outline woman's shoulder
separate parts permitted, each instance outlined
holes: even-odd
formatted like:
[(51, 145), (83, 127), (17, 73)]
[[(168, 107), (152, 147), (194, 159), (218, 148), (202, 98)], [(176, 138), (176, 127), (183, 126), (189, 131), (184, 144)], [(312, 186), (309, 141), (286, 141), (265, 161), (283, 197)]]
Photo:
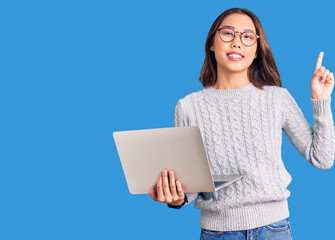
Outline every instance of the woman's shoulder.
[(265, 85), (264, 88), (264, 90), (271, 92), (276, 95), (280, 95), (284, 93), (286, 90), (287, 92), (287, 89), (283, 87), (272, 85)]
[(190, 101), (191, 99), (198, 98), (201, 96), (202, 96), (203, 92), (203, 89), (202, 89), (188, 93), (183, 97), (179, 100), (186, 102), (186, 101)]
[(184, 97), (179, 98), (177, 102), (177, 107), (183, 109), (187, 112), (190, 111), (187, 109), (191, 109), (195, 102), (199, 102), (199, 101), (202, 97), (202, 90), (198, 90), (196, 91), (190, 92), (185, 95), (184, 96)]
[(264, 88), (274, 91), (281, 91), (285, 88), (279, 86), (271, 85), (265, 85)]
[(289, 90), (287, 88), (278, 86), (271, 86), (269, 85), (265, 87), (269, 90), (270, 94), (266, 94), (272, 97), (272, 99), (275, 99), (275, 105), (277, 105), (281, 107), (284, 107), (283, 103), (284, 104), (289, 99), (293, 99), (293, 97)]

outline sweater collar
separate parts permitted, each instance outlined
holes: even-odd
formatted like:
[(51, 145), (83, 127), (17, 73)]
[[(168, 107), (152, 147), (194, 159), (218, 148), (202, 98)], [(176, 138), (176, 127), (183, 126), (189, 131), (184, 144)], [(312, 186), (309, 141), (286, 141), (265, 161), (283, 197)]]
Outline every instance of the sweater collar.
[(244, 96), (257, 89), (258, 89), (251, 81), (249, 84), (240, 88), (232, 89), (216, 89), (211, 86), (210, 86), (203, 88), (203, 92), (210, 95), (221, 98), (229, 99), (233, 98), (237, 98), (243, 96)]

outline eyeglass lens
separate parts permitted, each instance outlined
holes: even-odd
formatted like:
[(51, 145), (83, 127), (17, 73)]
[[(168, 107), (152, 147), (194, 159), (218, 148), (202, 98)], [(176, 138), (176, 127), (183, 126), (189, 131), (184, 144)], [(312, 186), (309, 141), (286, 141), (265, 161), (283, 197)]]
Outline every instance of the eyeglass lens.
[[(246, 45), (253, 45), (257, 40), (257, 36), (254, 34), (250, 32), (244, 32), (242, 35), (242, 42)], [(223, 41), (228, 42), (232, 41), (234, 38), (234, 31), (230, 29), (225, 29), (220, 30), (220, 37)]]

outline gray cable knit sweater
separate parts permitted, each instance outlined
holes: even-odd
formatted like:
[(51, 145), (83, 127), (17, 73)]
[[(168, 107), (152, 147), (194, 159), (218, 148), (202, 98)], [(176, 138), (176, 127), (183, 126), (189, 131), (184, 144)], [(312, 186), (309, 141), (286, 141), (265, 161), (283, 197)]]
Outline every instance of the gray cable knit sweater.
[(257, 88), (252, 82), (242, 88), (221, 90), (210, 87), (206, 87), (199, 91), (191, 93), (178, 101), (175, 110), (174, 126), (198, 126), (201, 132), (212, 175), (229, 174), (244, 174), (243, 178), (214, 193), (186, 193), (188, 200), (187, 204), (195, 200), (195, 208), (201, 209), (201, 216), (200, 227), (211, 230), (228, 231), (246, 230), (266, 225), (289, 217), (289, 212), (287, 198), (291, 195), (287, 187), (292, 179), (285, 167), (281, 157), (282, 129), (294, 146), (306, 160), (319, 169), (328, 169), (332, 167), (335, 154), (335, 138), (334, 123), (330, 105), (331, 99), (311, 99), (315, 124), (313, 129), (305, 118), (301, 110), (286, 88), (274, 86), (265, 86), (263, 90)]

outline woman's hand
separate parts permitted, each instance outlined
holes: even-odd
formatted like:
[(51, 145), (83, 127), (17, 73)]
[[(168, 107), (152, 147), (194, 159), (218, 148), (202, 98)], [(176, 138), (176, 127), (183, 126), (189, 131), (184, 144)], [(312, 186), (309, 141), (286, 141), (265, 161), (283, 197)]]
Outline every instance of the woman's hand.
[(331, 98), (331, 94), (333, 90), (334, 84), (334, 76), (333, 72), (331, 72), (323, 66), (321, 66), (324, 53), (320, 52), (316, 65), (315, 71), (313, 76), (311, 80), (311, 87), (312, 99), (327, 99)]
[(154, 201), (159, 201), (163, 203), (167, 203), (171, 205), (176, 206), (181, 205), (184, 201), (185, 196), (183, 191), (182, 188), (181, 182), (175, 180), (175, 174), (173, 170), (169, 171), (169, 179), (168, 176), (168, 171), (169, 170), (165, 169), (160, 173), (159, 172), (157, 183), (157, 191), (155, 191), (155, 189), (154, 185), (152, 185), (148, 192), (151, 197)]

